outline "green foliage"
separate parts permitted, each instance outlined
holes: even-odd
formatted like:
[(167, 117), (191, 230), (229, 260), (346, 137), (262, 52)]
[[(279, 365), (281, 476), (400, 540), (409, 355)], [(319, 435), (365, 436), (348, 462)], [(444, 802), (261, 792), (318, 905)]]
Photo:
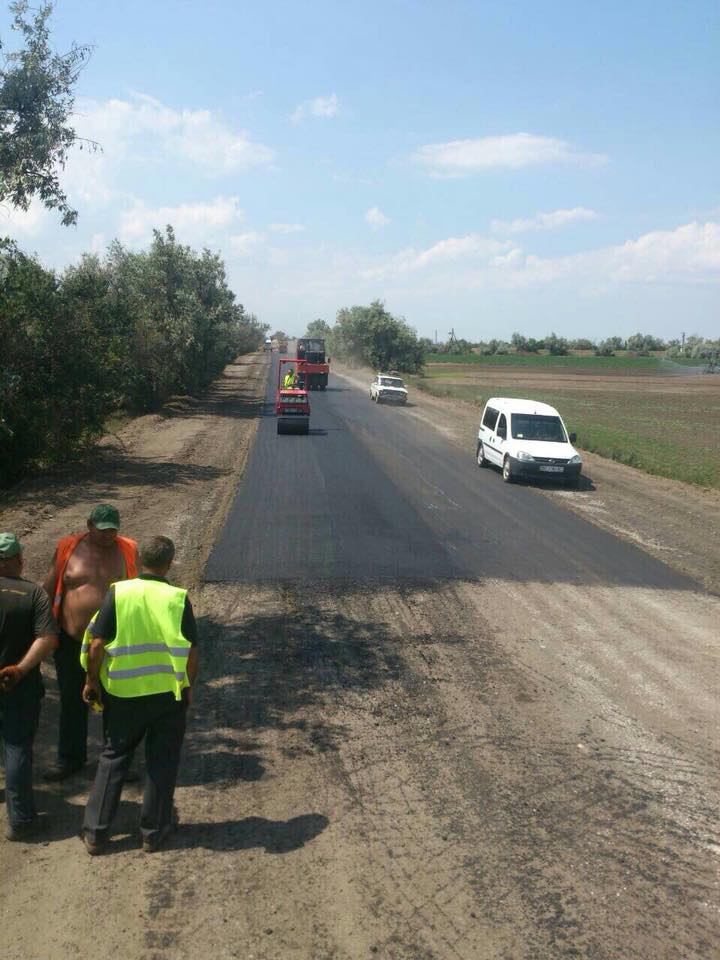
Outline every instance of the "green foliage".
[(595, 356), (600, 357), (613, 357), (615, 354), (615, 348), (610, 340), (603, 340), (595, 347)]
[(673, 341), (668, 345), (667, 356), (678, 359), (684, 358), (689, 359), (711, 361), (720, 359), (720, 339), (713, 340), (695, 335), (686, 338), (684, 345), (677, 341)]
[(545, 338), (544, 343), (545, 348), (551, 356), (564, 356), (568, 355), (569, 351), (567, 340), (561, 337), (558, 337), (554, 332)]
[(666, 345), (661, 339), (648, 334), (642, 334), (638, 333), (629, 337), (626, 344), (627, 350), (635, 352), (642, 355), (649, 355), (650, 352), (660, 351), (664, 350)]
[(19, 0), (10, 6), (13, 17), (13, 29), (21, 35), (23, 43), (20, 49), (4, 55), (0, 70), (0, 202), (6, 201), (25, 211), (36, 197), (47, 207), (61, 212), (63, 225), (76, 223), (78, 213), (70, 207), (59, 182), (58, 169), (63, 167), (70, 147), (76, 140), (75, 130), (68, 123), (73, 107), (73, 88), (89, 54), (89, 47), (73, 44), (66, 54), (56, 54), (50, 49), (48, 21), (52, 11), (52, 3), (43, 2), (30, 19), (28, 0)]
[(177, 242), (170, 227), (164, 233), (156, 232), (149, 251), (129, 252), (118, 243), (112, 244), (104, 260), (89, 255), (59, 277), (6, 241), (0, 245), (0, 340), (3, 344), (3, 362), (0, 371), (0, 487), (17, 479), (29, 465), (55, 462), (71, 455), (101, 433), (107, 415), (118, 408), (139, 412), (153, 409), (172, 394), (202, 391), (231, 358), (258, 347), (265, 329), (237, 303), (227, 284), (222, 260), (207, 251), (198, 253)]
[(537, 353), (545, 347), (545, 342), (541, 340), (537, 340), (533, 338), (527, 338), (516, 331), (512, 336), (511, 343), (517, 352), (526, 353)]
[(332, 329), (328, 323), (319, 318), (310, 322), (309, 321), (305, 335), (306, 338), (318, 338), (328, 340), (332, 334)]
[(422, 369), (424, 349), (416, 334), (403, 319), (395, 317), (387, 311), (381, 301), (375, 300), (368, 306), (356, 306), (339, 310), (335, 324), (326, 335), (332, 354), (342, 360), (356, 364), (364, 364), (380, 370), (397, 370), (403, 372), (417, 372)]

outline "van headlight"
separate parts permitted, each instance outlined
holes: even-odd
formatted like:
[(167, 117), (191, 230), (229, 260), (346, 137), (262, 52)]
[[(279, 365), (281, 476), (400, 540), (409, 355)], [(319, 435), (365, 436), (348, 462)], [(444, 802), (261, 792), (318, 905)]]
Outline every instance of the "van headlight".
[(529, 462), (530, 461), (534, 461), (533, 455), (528, 452), (520, 450), (517, 454), (517, 460)]
[(580, 464), (583, 462), (582, 461), (580, 456), (576, 454), (568, 461), (569, 464), (574, 465)]

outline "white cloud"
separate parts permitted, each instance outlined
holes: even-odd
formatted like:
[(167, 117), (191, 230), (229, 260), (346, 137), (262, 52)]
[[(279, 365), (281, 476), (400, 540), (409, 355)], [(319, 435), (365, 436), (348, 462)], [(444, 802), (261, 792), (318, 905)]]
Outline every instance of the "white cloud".
[(80, 103), (74, 120), (78, 135), (96, 140), (104, 150), (102, 156), (116, 163), (131, 157), (135, 160), (177, 163), (183, 161), (199, 167), (204, 176), (216, 176), (242, 172), (254, 167), (269, 167), (276, 157), (269, 147), (251, 140), (246, 132), (233, 129), (211, 110), (175, 109), (150, 96), (138, 93), (127, 100), (113, 99), (104, 102), (86, 101)]
[(150, 239), (153, 228), (163, 229), (167, 223), (172, 225), (180, 241), (192, 244), (214, 244), (245, 218), (238, 204), (238, 197), (219, 197), (205, 203), (190, 203), (173, 206), (149, 207), (137, 200), (132, 208), (121, 213), (118, 238), (127, 243), (145, 243)]
[(230, 254), (236, 257), (243, 258), (248, 256), (264, 243), (264, 238), (262, 234), (254, 231), (250, 231), (245, 233), (232, 235), (228, 239), (227, 244)]
[(558, 229), (575, 222), (588, 221), (599, 219), (599, 213), (583, 207), (576, 207), (571, 209), (562, 209), (550, 212), (538, 213), (535, 217), (514, 219), (510, 221), (496, 220), (491, 221), (491, 228), (493, 232), (511, 234), (525, 232)]
[(288, 235), (300, 233), (305, 231), (305, 226), (297, 223), (271, 223), (268, 228), (271, 232), (283, 235)]
[(4, 203), (0, 205), (0, 237), (5, 235), (29, 237), (37, 237), (50, 224), (53, 216), (57, 217), (57, 213), (53, 215), (38, 201), (31, 203), (27, 212)]
[(442, 263), (447, 263), (471, 257), (487, 258), (508, 250), (509, 243), (499, 241), (476, 235), (469, 235), (464, 237), (450, 238), (440, 241), (418, 255), (413, 262), (413, 268), (417, 269)]
[(544, 283), (568, 279), (594, 283), (684, 284), (693, 283), (720, 283), (720, 223), (713, 222), (701, 223), (693, 222), (671, 230), (650, 232), (622, 244), (558, 258), (527, 257), (524, 268), (527, 281)]
[(423, 145), (414, 155), (415, 161), (430, 171), (432, 175), (443, 177), (460, 177), (492, 169), (518, 169), (531, 166), (554, 164), (595, 164), (605, 162), (608, 158), (599, 154), (583, 154), (568, 142), (555, 138), (521, 132), (512, 134)]
[(380, 282), (391, 291), (408, 276), (412, 275), (415, 293), (484, 289), (519, 289), (569, 283), (580, 289), (593, 292), (617, 284), (675, 284), (720, 283), (720, 223), (710, 222), (704, 224), (692, 223), (667, 231), (655, 231), (618, 245), (562, 257), (546, 258), (525, 251), (513, 241), (473, 235), (447, 238), (422, 251), (411, 248), (400, 251), (392, 257), (366, 262), (358, 266), (357, 274), (365, 281)]
[(337, 116), (339, 112), (339, 102), (335, 92), (329, 96), (325, 97), (318, 97), (304, 101), (297, 106), (291, 117), (292, 123), (299, 123), (309, 118), (331, 118)]
[(444, 269), (446, 274), (456, 272), (459, 276), (466, 268), (459, 270), (455, 265), (460, 261), (480, 263), (489, 262), (491, 258), (507, 252), (512, 246), (511, 241), (502, 241), (473, 234), (463, 237), (453, 237), (442, 240), (424, 250), (409, 248), (399, 251), (394, 257), (365, 265), (359, 270), (364, 279), (388, 280), (412, 273), (421, 272), (427, 274)]
[(376, 205), (366, 211), (364, 218), (367, 223), (375, 229), (378, 229), (387, 226), (392, 220), (384, 214), (382, 212)]

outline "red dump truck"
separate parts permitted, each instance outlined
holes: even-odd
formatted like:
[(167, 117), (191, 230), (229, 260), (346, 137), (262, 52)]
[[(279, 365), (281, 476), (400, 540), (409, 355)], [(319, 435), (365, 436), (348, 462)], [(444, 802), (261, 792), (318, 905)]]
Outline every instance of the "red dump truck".
[[(291, 359), (280, 359), (278, 366), (278, 383), (276, 395), (277, 434), (309, 434), (310, 406), (307, 385), (307, 374), (304, 362)], [(287, 375), (292, 374), (292, 381)]]
[(307, 375), (307, 386), (309, 390), (317, 389), (326, 390), (328, 383), (330, 357), (326, 357), (325, 350), (325, 340), (318, 338), (299, 338), (296, 343), (296, 359), (304, 362)]

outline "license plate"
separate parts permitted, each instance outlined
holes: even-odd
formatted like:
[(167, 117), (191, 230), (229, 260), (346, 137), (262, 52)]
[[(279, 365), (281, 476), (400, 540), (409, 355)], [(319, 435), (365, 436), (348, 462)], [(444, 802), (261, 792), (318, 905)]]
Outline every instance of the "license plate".
[(538, 470), (545, 472), (560, 473), (564, 471), (564, 466), (548, 465), (541, 465)]

